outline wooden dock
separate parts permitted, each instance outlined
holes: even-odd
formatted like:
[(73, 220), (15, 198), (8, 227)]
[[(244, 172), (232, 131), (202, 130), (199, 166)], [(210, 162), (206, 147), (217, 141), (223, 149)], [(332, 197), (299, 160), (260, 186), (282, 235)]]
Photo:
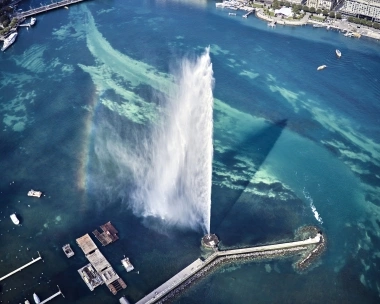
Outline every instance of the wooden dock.
[(61, 0), (63, 1), (53, 3), (36, 8), (23, 12), (19, 12), (14, 15), (14, 17), (19, 18), (24, 18), (28, 17), (47, 12), (48, 11), (60, 8), (74, 4), (82, 2), (87, 0)]
[(101, 242), (102, 246), (105, 246), (109, 244), (114, 242), (120, 238), (117, 235), (118, 231), (115, 228), (111, 223), (110, 221), (105, 224), (99, 227), (104, 231), (101, 233), (96, 229), (92, 232), (97, 239)]
[(42, 260), (42, 257), (41, 257), (39, 252), (38, 251), (39, 257), (35, 259), (33, 258), (32, 257), (32, 261), (22, 266), (6, 275), (0, 278), (0, 282), (1, 281), (5, 279), (18, 272), (19, 272), (25, 268), (39, 261), (40, 260)]
[[(77, 271), (81, 276), (89, 288), (91, 290), (100, 285), (105, 283), (111, 292), (116, 295), (118, 291), (126, 288), (127, 286), (123, 280), (118, 275), (107, 260), (99, 250), (88, 234), (87, 234), (75, 240), (83, 251), (90, 264), (86, 265)], [(109, 222), (104, 225), (100, 226), (104, 232), (101, 235), (96, 229), (95, 231), (99, 234), (100, 238), (97, 237), (102, 243), (105, 246), (102, 241), (106, 239), (101, 236), (106, 233), (111, 243), (119, 238), (115, 234), (119, 232)]]

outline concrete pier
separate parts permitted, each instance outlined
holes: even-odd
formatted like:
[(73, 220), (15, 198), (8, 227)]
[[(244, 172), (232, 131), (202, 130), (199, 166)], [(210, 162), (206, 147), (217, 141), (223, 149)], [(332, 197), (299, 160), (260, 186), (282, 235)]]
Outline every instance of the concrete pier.
[(33, 258), (32, 257), (32, 261), (22, 266), (6, 275), (0, 278), (0, 282), (1, 281), (9, 277), (18, 272), (19, 272), (25, 268), (39, 261), (40, 260), (42, 260), (42, 258), (39, 253), (38, 251), (39, 257), (35, 259)]
[(205, 260), (198, 259), (178, 273), (139, 301), (135, 304), (150, 304), (160, 300), (167, 294), (172, 291), (199, 271), (218, 259), (222, 257), (224, 258), (232, 256), (246, 255), (252, 253), (263, 253), (267, 252), (272, 254), (275, 250), (288, 250), (293, 248), (299, 250), (306, 250), (308, 245), (313, 245), (321, 242), (321, 236), (319, 233), (313, 238), (309, 238), (305, 240), (285, 243), (253, 247), (220, 251), (216, 251)]

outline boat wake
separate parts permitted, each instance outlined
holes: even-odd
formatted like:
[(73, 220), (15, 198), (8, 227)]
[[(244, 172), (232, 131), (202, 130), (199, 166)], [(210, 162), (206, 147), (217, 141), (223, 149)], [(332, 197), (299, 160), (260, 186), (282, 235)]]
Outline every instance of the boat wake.
[(316, 220), (321, 224), (323, 224), (323, 221), (313, 202), (313, 200), (310, 194), (304, 188), (303, 191), (304, 196), (309, 203), (312, 211)]

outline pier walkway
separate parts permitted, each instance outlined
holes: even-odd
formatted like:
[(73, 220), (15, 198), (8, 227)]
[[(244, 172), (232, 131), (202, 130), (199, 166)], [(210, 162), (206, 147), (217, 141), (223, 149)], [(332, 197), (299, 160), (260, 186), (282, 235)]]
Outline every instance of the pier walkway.
[(64, 294), (61, 291), (58, 285), (57, 286), (59, 291), (46, 299), (39, 303), (42, 304), (47, 303), (47, 302), (60, 295), (64, 296), (62, 297), (65, 298)]
[(33, 9), (24, 12), (20, 12), (16, 13), (14, 17), (20, 18), (24, 18), (46, 12), (51, 10), (56, 9), (80, 2), (87, 1), (85, 0), (62, 0), (62, 1), (46, 5)]
[(317, 244), (321, 241), (321, 235), (318, 233), (316, 237), (307, 239), (302, 241), (298, 241), (279, 244), (268, 245), (262, 246), (228, 250), (220, 251), (215, 252), (205, 260), (198, 259), (178, 273), (146, 296), (137, 302), (136, 304), (150, 304), (160, 300), (166, 295), (191, 277), (199, 271), (204, 268), (219, 257), (237, 255), (242, 255), (250, 253), (271, 251), (276, 250), (283, 250), (293, 248), (301, 247), (301, 246)]
[(5, 279), (18, 272), (19, 272), (25, 268), (33, 264), (34, 263), (39, 262), (37, 261), (42, 260), (42, 258), (39, 253), (38, 251), (39, 257), (35, 259), (33, 258), (32, 257), (32, 261), (28, 263), (23, 266), (22, 266), (8, 274), (0, 278), (0, 282), (1, 281)]

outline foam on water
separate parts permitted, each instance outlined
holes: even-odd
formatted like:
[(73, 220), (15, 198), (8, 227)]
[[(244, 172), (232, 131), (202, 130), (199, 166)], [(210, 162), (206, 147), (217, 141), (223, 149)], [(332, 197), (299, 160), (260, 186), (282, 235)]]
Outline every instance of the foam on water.
[(315, 206), (312, 198), (308, 192), (307, 192), (304, 187), (303, 192), (304, 196), (309, 203), (310, 205), (310, 207), (316, 220), (321, 224), (323, 224), (323, 221), (320, 215)]

